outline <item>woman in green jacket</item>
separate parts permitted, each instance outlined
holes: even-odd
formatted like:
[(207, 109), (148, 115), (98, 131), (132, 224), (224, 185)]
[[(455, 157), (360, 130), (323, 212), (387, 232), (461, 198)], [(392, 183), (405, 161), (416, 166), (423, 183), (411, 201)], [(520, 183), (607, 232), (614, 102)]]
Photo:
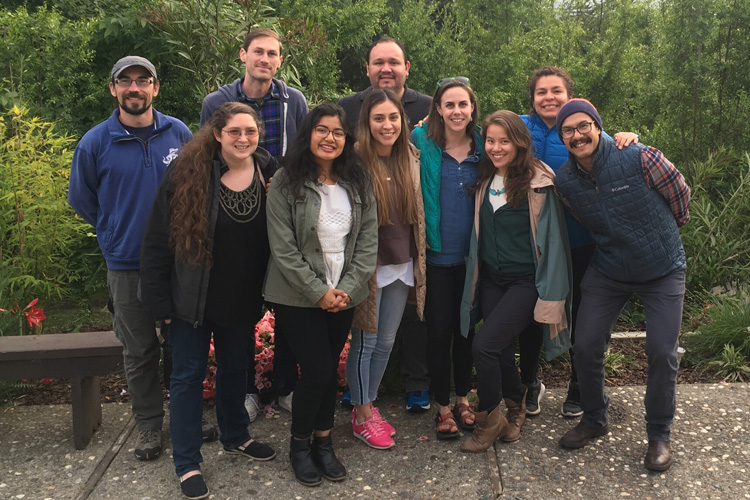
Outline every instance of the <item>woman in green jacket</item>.
[(284, 331), (300, 369), (300, 378), (293, 395), (290, 457), (296, 480), (305, 485), (315, 486), (321, 483), (321, 475), (332, 481), (345, 480), (347, 469), (335, 458), (330, 435), (334, 421), (338, 360), (349, 333), (355, 306), (367, 297), (369, 279), (375, 271), (377, 250), (377, 211), (367, 170), (354, 148), (354, 138), (348, 133), (344, 111), (337, 105), (321, 104), (307, 115), (279, 171), (273, 177), (267, 203), (268, 231), (271, 253), (264, 291), (266, 302), (273, 304), (278, 327)]
[[(482, 128), (485, 156), (480, 166), (475, 201), (474, 229), (470, 246), (466, 288), (469, 304), (477, 302), (484, 322), (474, 338), (472, 349), (477, 375), (479, 404), (475, 415), (476, 425), (473, 435), (462, 445), (462, 452), (484, 452), (498, 437), (509, 443), (518, 440), (526, 414), (525, 403), (526, 388), (522, 384), (515, 362), (514, 340), (535, 321), (545, 326), (551, 349), (547, 356), (561, 354), (569, 345), (570, 253), (562, 207), (554, 192), (554, 174), (548, 166), (533, 157), (530, 134), (518, 115), (509, 111), (497, 111), (485, 119)], [(507, 409), (507, 416), (500, 414), (499, 403), (504, 396)], [(470, 321), (464, 315), (465, 329)]]

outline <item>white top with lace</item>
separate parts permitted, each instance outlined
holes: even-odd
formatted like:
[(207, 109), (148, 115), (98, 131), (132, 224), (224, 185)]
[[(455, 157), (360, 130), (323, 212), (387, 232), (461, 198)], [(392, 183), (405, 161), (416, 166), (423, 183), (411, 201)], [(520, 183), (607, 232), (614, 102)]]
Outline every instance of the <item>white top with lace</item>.
[(319, 183), (316, 187), (321, 196), (321, 208), (319, 216), (317, 233), (323, 254), (326, 268), (326, 277), (328, 286), (335, 289), (341, 277), (345, 261), (345, 249), (353, 221), (351, 204), (346, 190), (337, 184), (329, 185)]

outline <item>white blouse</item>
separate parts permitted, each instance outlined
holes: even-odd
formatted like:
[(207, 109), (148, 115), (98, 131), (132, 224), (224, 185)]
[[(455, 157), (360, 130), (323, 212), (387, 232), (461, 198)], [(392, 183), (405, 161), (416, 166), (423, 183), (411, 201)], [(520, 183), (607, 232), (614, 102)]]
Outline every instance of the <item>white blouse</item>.
[(336, 288), (341, 277), (345, 261), (345, 251), (349, 233), (353, 222), (352, 209), (347, 191), (337, 183), (333, 185), (318, 183), (316, 187), (321, 196), (321, 207), (319, 216), (317, 233), (323, 254), (326, 268), (327, 285), (332, 288)]

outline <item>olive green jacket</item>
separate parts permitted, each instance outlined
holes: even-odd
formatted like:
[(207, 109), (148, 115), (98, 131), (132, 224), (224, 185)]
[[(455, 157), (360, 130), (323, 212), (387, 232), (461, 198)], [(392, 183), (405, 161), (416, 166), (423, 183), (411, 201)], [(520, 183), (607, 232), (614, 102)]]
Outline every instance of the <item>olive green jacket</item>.
[[(305, 184), (303, 195), (297, 199), (284, 184), (285, 172), (281, 168), (273, 177), (267, 200), (267, 221), (269, 241), (271, 252), (264, 287), (264, 297), (267, 302), (300, 307), (318, 307), (317, 303), (327, 291), (325, 262), (316, 230), (321, 206), (320, 195), (311, 182)], [(340, 185), (347, 190), (352, 208), (352, 225), (345, 250), (345, 265), (337, 287), (349, 295), (350, 299), (348, 307), (353, 307), (363, 301), (368, 295), (368, 280), (374, 273), (376, 266), (378, 230), (376, 202), (369, 187), (367, 199), (362, 200), (346, 182), (339, 181)]]

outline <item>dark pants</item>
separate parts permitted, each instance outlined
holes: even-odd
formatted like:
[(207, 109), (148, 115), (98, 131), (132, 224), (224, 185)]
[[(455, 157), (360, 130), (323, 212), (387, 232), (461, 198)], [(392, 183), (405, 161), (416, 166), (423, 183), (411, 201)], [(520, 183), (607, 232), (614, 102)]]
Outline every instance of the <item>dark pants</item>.
[(520, 404), (522, 396), (521, 380), (515, 362), (515, 338), (529, 330), (536, 336), (541, 327), (533, 321), (533, 313), (538, 297), (534, 274), (514, 275), (498, 275), (488, 272), (483, 272), (479, 288), (479, 298), (484, 322), (473, 340), (472, 351), (476, 369), (479, 401), (478, 411), (492, 411), (504, 396)]
[(661, 278), (642, 283), (620, 282), (611, 279), (590, 267), (581, 284), (582, 298), (578, 319), (575, 359), (581, 393), (581, 405), (584, 411), (582, 421), (593, 426), (607, 425), (607, 411), (609, 399), (604, 392), (604, 361), (613, 326), (621, 310), (633, 294), (637, 294), (643, 303), (647, 326), (646, 353), (648, 357), (648, 372), (645, 402), (647, 435), (650, 440), (668, 441), (675, 410), (675, 395), (678, 364), (677, 351), (685, 288), (685, 272), (681, 270), (675, 271)]
[(294, 391), (298, 380), (298, 371), (297, 362), (285, 333), (277, 324), (275, 331), (274, 341), (275, 345), (274, 350), (274, 363), (273, 374), (275, 387), (277, 396), (287, 396)]
[(233, 448), (242, 445), (250, 439), (248, 431), (249, 419), (244, 403), (247, 386), (247, 347), (255, 325), (240, 327), (223, 327), (207, 321), (197, 328), (185, 321), (174, 318), (169, 326), (173, 357), (173, 370), (171, 378), (170, 403), (170, 429), (173, 448), (173, 458), (177, 475), (181, 476), (193, 470), (199, 470), (202, 459), (200, 451), (202, 440), (201, 420), (203, 408), (203, 383), (206, 373), (210, 341), (213, 333), (217, 369), (216, 374), (216, 413), (223, 446)]
[(308, 438), (314, 430), (325, 431), (333, 428), (337, 386), (337, 370), (340, 354), (347, 340), (355, 309), (351, 308), (337, 313), (330, 313), (318, 308), (309, 308), (281, 305), (274, 305), (276, 323), (285, 333), (292, 352), (300, 366), (300, 377), (293, 394), (292, 405), (292, 424), (291, 433), (295, 438), (304, 439)]
[(450, 378), (452, 365), (456, 397), (466, 397), (470, 387), (472, 365), (471, 348), (472, 332), (467, 339), (460, 334), (460, 309), (465, 277), (465, 265), (445, 267), (427, 265), (427, 289), (425, 309), (425, 316), (429, 338), (427, 349), (427, 361), (431, 383), (431, 391), (434, 398), (440, 405), (446, 406), (450, 405)]
[[(534, 383), (537, 378), (539, 354), (543, 343), (543, 330), (539, 329), (535, 336), (532, 325), (529, 330), (524, 332), (519, 338), (520, 363), (521, 377), (523, 383), (528, 385)], [(573, 287), (572, 300), (572, 325), (570, 329), (571, 337), (571, 344), (575, 344), (575, 336), (576, 320), (581, 301), (581, 290), (580, 285), (595, 250), (595, 245), (591, 244), (578, 247), (571, 250)], [(574, 351), (572, 347), (569, 351), (571, 363), (571, 382), (577, 382), (578, 378), (574, 362)]]
[(407, 303), (397, 335), (401, 340), (401, 370), (406, 391), (428, 391), (430, 386), (430, 381), (427, 363), (427, 352), (428, 338), (426, 322), (420, 320), (417, 311), (416, 305)]

